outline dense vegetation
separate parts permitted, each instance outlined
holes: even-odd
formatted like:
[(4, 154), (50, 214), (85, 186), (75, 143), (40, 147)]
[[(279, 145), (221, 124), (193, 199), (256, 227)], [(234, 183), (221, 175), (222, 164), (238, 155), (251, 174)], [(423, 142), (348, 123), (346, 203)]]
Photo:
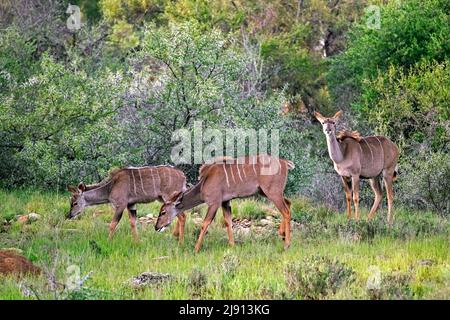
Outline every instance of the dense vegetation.
[[(63, 188), (68, 183), (98, 181), (114, 166), (170, 163), (170, 133), (177, 129), (193, 129), (194, 121), (202, 120), (204, 127), (281, 129), (281, 155), (294, 161), (298, 165), (289, 180), (288, 191), (339, 207), (343, 204), (339, 182), (327, 157), (324, 138), (311, 113), (316, 109), (327, 115), (341, 108), (347, 116), (341, 126), (369, 134), (385, 134), (401, 146), (400, 174), (397, 195), (405, 205), (433, 210), (442, 214), (448, 213), (450, 193), (449, 122), (450, 80), (448, 64), (450, 48), (449, 2), (444, 0), (374, 1), (278, 1), (126, 0), (72, 1), (81, 8), (81, 28), (72, 30), (66, 26), (68, 1), (40, 0), (1, 1), (0, 8), (0, 181), (4, 188), (32, 186), (53, 190)], [(367, 9), (371, 3), (379, 6), (381, 18), (380, 28), (372, 28), (367, 22), (373, 12)], [(198, 167), (185, 165), (182, 169), (195, 181)]]
[[(0, 299), (140, 299), (144, 298), (199, 299), (333, 299), (344, 298), (371, 299), (447, 299), (450, 295), (449, 251), (450, 185), (450, 1), (444, 0), (98, 0), (0, 0), (0, 248), (14, 248), (46, 272), (41, 277), (0, 277)], [(276, 232), (280, 217), (266, 201), (259, 199), (232, 201), (236, 247), (228, 249), (220, 213), (207, 234), (202, 251), (193, 258), (193, 247), (206, 206), (200, 206), (188, 215), (185, 244), (179, 246), (169, 233), (155, 233), (152, 228), (160, 203), (138, 205), (140, 243), (133, 243), (126, 221), (122, 221), (114, 241), (107, 240), (107, 226), (113, 211), (108, 204), (87, 209), (83, 217), (72, 222), (64, 219), (69, 209), (66, 185), (82, 181), (89, 183), (100, 181), (113, 167), (171, 164), (172, 132), (181, 129), (195, 131), (199, 120), (204, 128), (225, 129), (279, 129), (281, 156), (293, 161), (297, 167), (289, 173), (287, 192), (292, 202), (293, 236), (291, 248), (284, 253)], [(400, 148), (399, 175), (395, 187), (395, 224), (387, 227), (384, 204), (373, 222), (365, 219), (374, 195), (363, 181), (361, 198), (363, 210), (361, 222), (348, 221), (341, 213), (345, 202), (341, 184), (327, 153), (325, 137), (312, 112), (330, 115), (341, 109), (345, 113), (339, 129), (357, 130), (364, 135), (380, 134), (390, 137)], [(146, 270), (163, 274), (164, 279), (136, 289), (128, 280)], [(81, 7), (81, 27), (76, 29), (67, 11), (69, 3)], [(198, 165), (179, 165), (193, 184), (197, 179)], [(76, 266), (82, 281), (73, 289), (64, 287)], [(35, 222), (19, 220), (30, 213), (37, 213)]]

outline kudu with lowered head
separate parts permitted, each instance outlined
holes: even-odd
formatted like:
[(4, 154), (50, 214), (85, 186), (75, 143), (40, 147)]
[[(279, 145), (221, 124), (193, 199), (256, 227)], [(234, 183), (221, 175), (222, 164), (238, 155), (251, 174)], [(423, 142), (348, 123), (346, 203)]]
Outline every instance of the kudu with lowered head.
[(199, 169), (199, 181), (196, 185), (184, 192), (175, 192), (170, 199), (161, 207), (160, 212), (155, 228), (158, 231), (170, 224), (173, 219), (181, 213), (203, 203), (209, 206), (195, 248), (199, 252), (203, 238), (218, 209), (222, 207), (230, 245), (234, 245), (230, 202), (232, 199), (249, 197), (258, 193), (266, 197), (273, 202), (282, 215), (279, 231), (280, 236), (284, 237), (285, 249), (289, 248), (290, 240), (290, 201), (284, 197), (284, 190), (287, 180), (288, 170), (294, 168), (294, 164), (290, 161), (264, 154), (249, 156), (235, 159), (224, 157), (206, 163)]
[(318, 112), (314, 114), (318, 121), (322, 124), (323, 130), (326, 137), (329, 155), (333, 162), (335, 171), (340, 175), (346, 196), (348, 218), (352, 217), (351, 200), (353, 196), (353, 200), (356, 220), (360, 219), (359, 208), (359, 191), (360, 179), (369, 179), (370, 186), (375, 194), (375, 200), (368, 216), (369, 220), (373, 218), (378, 208), (382, 198), (382, 192), (379, 179), (380, 174), (382, 177), (387, 191), (388, 209), (388, 223), (393, 224), (393, 182), (397, 175), (397, 165), (399, 154), (397, 146), (385, 136), (373, 136), (361, 137), (357, 131), (342, 131), (336, 134), (336, 123), (343, 112), (339, 111), (332, 117), (325, 117)]
[[(98, 184), (88, 185), (81, 183), (76, 187), (68, 185), (68, 189), (72, 194), (70, 201), (71, 208), (67, 218), (72, 219), (79, 215), (86, 207), (99, 204), (107, 203), (111, 203), (114, 208), (115, 213), (109, 227), (109, 237), (112, 238), (119, 222), (125, 209), (128, 209), (132, 232), (134, 239), (138, 240), (136, 225), (137, 214), (136, 203), (148, 203), (157, 200), (164, 203), (168, 201), (170, 195), (174, 192), (183, 192), (187, 189), (186, 184), (186, 178), (183, 172), (170, 166), (149, 166), (136, 168), (131, 167), (113, 170), (108, 177)], [(179, 216), (174, 232), (175, 236), (179, 237), (179, 241), (183, 242), (185, 216), (183, 212)]]

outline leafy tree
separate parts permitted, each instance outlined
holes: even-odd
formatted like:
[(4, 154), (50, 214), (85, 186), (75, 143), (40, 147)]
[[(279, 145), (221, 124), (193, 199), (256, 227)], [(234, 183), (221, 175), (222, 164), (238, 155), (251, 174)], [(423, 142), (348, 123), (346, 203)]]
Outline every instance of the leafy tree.
[(331, 68), (328, 74), (333, 97), (338, 107), (346, 108), (349, 104), (358, 100), (359, 95), (365, 86), (364, 80), (375, 78), (389, 69), (390, 65), (400, 68), (405, 72), (421, 60), (442, 62), (449, 58), (450, 44), (449, 38), (450, 30), (450, 5), (448, 1), (442, 0), (410, 0), (408, 1), (391, 1), (381, 7), (381, 29), (370, 29), (366, 24), (366, 19), (361, 20), (349, 34), (350, 40), (346, 51), (341, 55), (333, 60)]
[[(74, 61), (72, 65), (66, 66), (57, 62), (46, 53), (41, 59), (36, 73), (23, 80), (6, 71), (2, 73), (0, 83), (8, 84), (8, 90), (2, 90), (0, 97), (0, 134), (2, 147), (8, 151), (3, 157), (4, 165), (1, 174), (2, 178), (12, 184), (25, 182), (31, 184), (39, 182), (50, 185), (64, 177), (61, 175), (71, 170), (63, 170), (62, 163), (76, 162), (82, 160), (96, 161), (98, 157), (95, 155), (104, 143), (109, 142), (107, 138), (114, 134), (114, 130), (97, 131), (95, 124), (109, 116), (120, 106), (122, 86), (122, 78), (120, 74), (111, 72), (106, 69), (94, 74), (89, 75)], [(90, 139), (93, 144), (97, 134), (105, 139), (95, 147), (83, 144), (83, 140)], [(84, 169), (87, 175), (97, 173), (98, 162)], [(112, 154), (107, 154), (109, 161), (113, 161)]]
[(435, 151), (449, 151), (450, 133), (448, 125), (450, 120), (450, 73), (448, 62), (440, 63), (435, 62), (431, 63), (422, 62), (410, 68), (408, 72), (404, 73), (403, 68), (390, 67), (385, 74), (381, 74), (375, 79), (366, 83), (362, 97), (362, 102), (358, 105), (364, 114), (368, 115), (368, 121), (377, 132), (391, 137), (405, 147), (410, 154), (416, 150), (425, 148)]
[[(142, 43), (142, 50), (135, 59), (136, 66), (143, 66), (141, 70), (136, 70), (134, 76), (135, 86), (132, 90), (133, 103), (129, 103), (122, 113), (123, 121), (134, 124), (126, 129), (133, 145), (141, 147), (144, 163), (163, 163), (169, 161), (170, 151), (174, 144), (169, 138), (168, 134), (182, 128), (193, 129), (194, 121), (201, 120), (205, 126), (222, 129), (235, 127), (252, 128), (280, 128), (285, 120), (279, 116), (284, 97), (281, 93), (267, 94), (261, 91), (257, 71), (251, 62), (260, 58), (244, 56), (218, 29), (204, 34), (200, 25), (194, 21), (180, 24), (170, 24), (169, 30), (151, 25), (147, 27)], [(197, 175), (197, 167), (189, 167), (192, 177)]]

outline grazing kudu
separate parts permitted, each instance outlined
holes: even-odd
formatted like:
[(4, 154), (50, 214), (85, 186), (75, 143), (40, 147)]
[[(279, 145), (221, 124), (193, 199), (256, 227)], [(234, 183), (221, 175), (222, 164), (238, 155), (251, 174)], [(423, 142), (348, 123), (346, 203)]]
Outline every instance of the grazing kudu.
[(230, 158), (219, 158), (205, 164), (199, 169), (199, 181), (196, 185), (184, 192), (176, 192), (161, 208), (155, 228), (158, 232), (170, 223), (180, 213), (203, 203), (207, 204), (208, 208), (195, 249), (198, 253), (201, 246), (203, 238), (218, 209), (222, 207), (230, 245), (234, 245), (231, 214), (230, 200), (237, 198), (245, 198), (258, 193), (266, 197), (273, 202), (282, 215), (279, 231), (280, 236), (284, 237), (285, 249), (289, 248), (290, 240), (290, 201), (284, 197), (284, 190), (287, 180), (288, 170), (294, 168), (294, 164), (290, 161), (263, 154), (256, 156), (251, 156), (234, 159)]
[[(71, 202), (71, 208), (67, 218), (72, 219), (79, 215), (86, 207), (99, 204), (107, 203), (111, 203), (114, 208), (115, 213), (109, 227), (109, 237), (112, 238), (119, 222), (125, 209), (128, 208), (132, 232), (134, 239), (138, 240), (136, 225), (137, 212), (136, 203), (148, 203), (157, 200), (161, 202), (167, 202), (170, 195), (174, 192), (183, 192), (187, 190), (186, 183), (186, 178), (183, 172), (170, 166), (158, 166), (152, 167), (148, 166), (136, 168), (131, 167), (113, 170), (106, 179), (99, 183), (87, 186), (81, 182), (77, 187), (68, 186), (68, 190), (72, 193)], [(184, 230), (185, 214), (180, 214), (173, 234), (182, 242), (184, 234)]]
[(323, 132), (325, 133), (327, 142), (329, 155), (334, 164), (334, 168), (341, 177), (346, 195), (347, 209), (347, 215), (350, 219), (352, 215), (351, 204), (352, 192), (355, 211), (355, 218), (359, 221), (359, 191), (360, 179), (369, 179), (369, 183), (375, 194), (375, 200), (368, 216), (369, 220), (373, 218), (379, 206), (382, 196), (382, 192), (379, 179), (381, 174), (387, 191), (388, 209), (388, 223), (393, 224), (393, 182), (397, 175), (397, 164), (399, 153), (397, 146), (385, 136), (373, 136), (361, 137), (358, 132), (341, 131), (336, 136), (336, 129), (335, 124), (343, 112), (339, 111), (332, 117), (328, 118), (323, 116), (319, 113), (315, 112), (315, 116), (323, 126)]

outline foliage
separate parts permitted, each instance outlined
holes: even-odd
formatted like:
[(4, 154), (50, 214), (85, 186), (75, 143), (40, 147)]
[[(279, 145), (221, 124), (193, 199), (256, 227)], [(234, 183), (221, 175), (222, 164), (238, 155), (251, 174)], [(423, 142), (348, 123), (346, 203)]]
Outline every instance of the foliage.
[(362, 96), (362, 101), (360, 105), (361, 111), (368, 116), (368, 121), (378, 133), (391, 137), (410, 153), (425, 148), (431, 151), (449, 151), (450, 143), (450, 131), (448, 126), (450, 119), (449, 103), (450, 97), (450, 71), (447, 61), (441, 64), (433, 63), (420, 63), (413, 66), (406, 74), (402, 69), (391, 66), (387, 71), (368, 83)]
[[(2, 141), (2, 147), (10, 152), (2, 154), (2, 176), (7, 184), (37, 184), (58, 186), (60, 178), (66, 178), (73, 169), (87, 171), (86, 175), (98, 174), (97, 170), (101, 165), (101, 161), (113, 161), (112, 154), (102, 155), (104, 146), (114, 140), (113, 130), (97, 130), (101, 127), (114, 127), (113, 118), (108, 118), (120, 106), (122, 77), (120, 73), (113, 73), (107, 69), (89, 75), (74, 61), (68, 68), (45, 53), (38, 64), (39, 73), (21, 82), (20, 77), (8, 72), (10, 65), (6, 64), (2, 79), (9, 89), (2, 92), (0, 107), (0, 134)], [(79, 165), (82, 159), (91, 161), (90, 166), (86, 163)]]
[(443, 215), (450, 213), (450, 187), (449, 183), (450, 179), (450, 157), (448, 153), (440, 152), (431, 153), (423, 150), (413, 158), (407, 159), (402, 165), (402, 177), (399, 182), (400, 186), (400, 197), (405, 203), (412, 207), (425, 208), (433, 210)]
[[(367, 28), (367, 1), (279, 1), (117, 0), (71, 1), (81, 9), (81, 30), (75, 31), (66, 28), (68, 1), (44, 0), (8, 0), (0, 3), (0, 140), (0, 184), (7, 187), (38, 185), (49, 189), (84, 180), (88, 183), (100, 180), (112, 167), (130, 165), (157, 165), (171, 162), (171, 150), (176, 141), (170, 141), (171, 133), (181, 128), (193, 133), (195, 121), (202, 121), (203, 127), (223, 130), (245, 128), (279, 130), (281, 156), (294, 162), (297, 168), (289, 172), (286, 193), (302, 195), (334, 208), (343, 209), (345, 203), (341, 184), (328, 156), (324, 137), (312, 115), (314, 109), (330, 115), (341, 107), (345, 112), (345, 122), (339, 125), (366, 134), (385, 134), (401, 147), (400, 177), (396, 192), (396, 204), (425, 207), (441, 213), (448, 210), (446, 201), (422, 196), (436, 193), (444, 199), (448, 194), (445, 162), (449, 144), (448, 93), (449, 13), (448, 0), (370, 1), (381, 9), (381, 29)], [(198, 165), (180, 165), (192, 183), (197, 179)], [(428, 192), (424, 183), (412, 184), (419, 176), (421, 181), (432, 181), (433, 193)], [(420, 170), (436, 168), (432, 179), (425, 179)], [(362, 194), (364, 205), (370, 202), (372, 195), (364, 187)]]
[[(398, 208), (393, 228), (409, 225), (417, 230), (425, 226), (417, 236), (404, 238), (395, 234), (383, 233), (382, 225), (387, 231), (386, 222), (380, 218), (372, 241), (356, 240), (350, 242), (336, 233), (329, 234), (324, 227), (311, 234), (306, 229), (318, 221), (328, 222), (345, 229), (348, 224), (345, 216), (331, 213), (325, 214), (325, 208), (292, 197), (293, 203), (302, 204), (304, 219), (300, 228), (293, 227), (291, 248), (284, 252), (282, 242), (277, 235), (278, 222), (273, 226), (274, 230), (265, 237), (257, 240), (247, 239), (237, 242), (234, 247), (228, 247), (226, 232), (218, 219), (212, 223), (204, 240), (204, 246), (193, 260), (192, 251), (197, 239), (195, 233), (201, 227), (194, 224), (192, 216), (188, 214), (185, 243), (180, 246), (170, 232), (155, 233), (152, 225), (139, 224), (140, 243), (133, 242), (129, 224), (124, 218), (119, 224), (115, 239), (108, 241), (108, 225), (114, 212), (110, 204), (90, 208), (76, 221), (65, 220), (65, 215), (69, 209), (69, 201), (65, 194), (26, 189), (13, 191), (0, 190), (0, 212), (10, 211), (27, 213), (36, 211), (43, 218), (30, 224), (22, 224), (15, 221), (0, 230), (0, 248), (17, 248), (36, 265), (46, 270), (53, 270), (58, 283), (65, 283), (67, 276), (67, 266), (74, 265), (79, 267), (81, 277), (91, 274), (82, 289), (71, 293), (72, 298), (83, 299), (281, 299), (303, 298), (298, 291), (290, 291), (287, 285), (285, 269), (292, 270), (294, 288), (299, 283), (294, 270), (300, 270), (317, 284), (307, 295), (330, 299), (366, 299), (375, 298), (368, 293), (367, 281), (373, 267), (378, 268), (381, 274), (380, 290), (382, 298), (447, 299), (449, 278), (448, 270), (449, 258), (448, 252), (449, 228), (448, 219), (422, 211), (412, 211)], [(40, 299), (64, 299), (68, 295), (55, 295), (48, 283), (48, 276), (39, 278), (25, 277), (18, 282), (15, 278), (0, 277), (0, 298), (5, 299), (38, 299), (34, 294), (25, 296), (21, 286), (25, 285), (38, 293)], [(175, 275), (174, 281), (166, 282), (164, 286), (147, 286), (137, 290), (129, 284), (129, 279), (144, 272), (150, 271)], [(138, 212), (157, 214), (159, 207), (154, 205), (138, 205)], [(328, 289), (325, 296), (321, 295), (322, 284)], [(345, 270), (352, 269), (353, 275), (347, 278)], [(315, 267), (320, 270), (315, 276)], [(232, 214), (239, 217), (239, 211)], [(263, 208), (267, 203), (259, 203)]]
[(423, 61), (430, 62), (434, 60), (441, 64), (447, 59), (450, 51), (448, 37), (450, 30), (449, 2), (444, 0), (414, 0), (410, 1), (391, 1), (381, 7), (381, 26), (379, 30), (367, 27), (365, 18), (350, 32), (350, 40), (346, 51), (334, 60), (329, 75), (330, 84), (333, 89), (333, 98), (339, 100), (335, 103), (340, 107), (358, 100), (358, 94), (368, 85), (363, 85), (366, 79), (373, 79), (387, 71), (391, 65), (400, 68), (405, 71), (419, 62)]
[(326, 298), (330, 294), (335, 294), (340, 287), (352, 281), (353, 271), (352, 269), (344, 265), (337, 260), (330, 260), (329, 258), (316, 256), (303, 260), (301, 263), (288, 265), (285, 270), (286, 279), (288, 292), (292, 293), (294, 298), (298, 298), (310, 300), (314, 300)]
[[(227, 128), (258, 128), (279, 129), (287, 120), (279, 116), (284, 95), (280, 92), (267, 94), (259, 90), (259, 81), (246, 57), (217, 29), (205, 34), (197, 23), (190, 22), (181, 24), (171, 24), (169, 30), (149, 25), (145, 30), (142, 45), (142, 49), (134, 59), (134, 65), (140, 65), (142, 61), (146, 61), (146, 67), (134, 71), (133, 80), (136, 84), (131, 93), (135, 102), (122, 109), (121, 117), (128, 122), (132, 119), (133, 126), (128, 128), (127, 133), (133, 140), (133, 145), (142, 147), (144, 161), (148, 163), (163, 163), (169, 161), (170, 151), (174, 143), (167, 138), (167, 132), (173, 132), (179, 129), (187, 129), (193, 132), (195, 121), (201, 121), (201, 126), (223, 130)], [(193, 181), (197, 171), (196, 166), (185, 169)], [(258, 63), (259, 56), (254, 56), (255, 63)]]

